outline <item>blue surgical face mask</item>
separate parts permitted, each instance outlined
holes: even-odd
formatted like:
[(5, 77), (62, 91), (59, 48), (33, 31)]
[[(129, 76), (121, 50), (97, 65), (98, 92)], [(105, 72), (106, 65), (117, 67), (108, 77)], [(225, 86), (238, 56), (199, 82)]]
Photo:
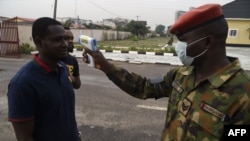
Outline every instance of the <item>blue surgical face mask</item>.
[(187, 65), (187, 66), (191, 65), (192, 61), (193, 63), (194, 58), (187, 56), (186, 53), (187, 44), (186, 42), (178, 41), (175, 47), (175, 49), (176, 53), (183, 65)]
[[(199, 54), (193, 57), (187, 56), (187, 51), (186, 53), (187, 47), (188, 46), (186, 42), (178, 41), (175, 47), (175, 52), (176, 50), (177, 55), (182, 63), (184, 64), (182, 65), (189, 66), (190, 66), (194, 60), (195, 58), (199, 57), (204, 54), (207, 50), (207, 49), (202, 52)], [(203, 37), (203, 38), (197, 40), (189, 44), (189, 46), (194, 44), (203, 39), (207, 37)]]

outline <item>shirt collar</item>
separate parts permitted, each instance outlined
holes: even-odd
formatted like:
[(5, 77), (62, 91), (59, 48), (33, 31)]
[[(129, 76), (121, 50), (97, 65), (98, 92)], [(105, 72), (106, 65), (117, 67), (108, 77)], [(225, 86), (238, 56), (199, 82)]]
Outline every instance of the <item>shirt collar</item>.
[[(52, 69), (42, 60), (38, 57), (38, 53), (33, 56), (33, 57), (36, 62), (47, 72), (48, 72), (48, 73), (52, 71)], [(59, 63), (61, 62), (58, 62), (58, 66), (61, 67), (63, 66)]]
[[(207, 79), (215, 88), (217, 88), (219, 87), (230, 78), (241, 69), (241, 65), (238, 59), (239, 58), (232, 57), (228, 57), (231, 63), (224, 67), (219, 70), (214, 74)], [(192, 66), (184, 66), (180, 68), (179, 72), (183, 75), (191, 75), (193, 73), (194, 69), (194, 67)]]
[(239, 58), (229, 57), (227, 58), (229, 59), (231, 63), (226, 66), (222, 68), (214, 74), (208, 78), (208, 80), (213, 86), (217, 88), (219, 87), (225, 82), (229, 79), (236, 73), (241, 69), (241, 65), (238, 59)]
[(194, 66), (184, 66), (180, 68), (179, 72), (183, 75), (189, 75), (193, 72)]

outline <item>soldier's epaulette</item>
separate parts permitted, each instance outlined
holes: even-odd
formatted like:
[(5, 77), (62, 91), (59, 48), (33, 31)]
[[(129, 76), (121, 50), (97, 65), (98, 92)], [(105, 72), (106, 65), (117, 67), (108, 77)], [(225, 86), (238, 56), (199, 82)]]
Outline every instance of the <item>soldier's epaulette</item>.
[(172, 83), (172, 87), (178, 91), (178, 93), (182, 93), (184, 90), (178, 82), (174, 81)]

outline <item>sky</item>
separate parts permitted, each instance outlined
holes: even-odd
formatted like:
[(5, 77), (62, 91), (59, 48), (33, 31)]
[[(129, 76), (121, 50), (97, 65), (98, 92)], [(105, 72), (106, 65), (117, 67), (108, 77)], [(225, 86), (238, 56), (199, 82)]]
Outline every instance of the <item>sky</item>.
[[(175, 12), (179, 10), (188, 11), (190, 7), (196, 7), (208, 3), (217, 3), (223, 5), (235, 0), (57, 0), (57, 9), (56, 16), (60, 18), (63, 17), (73, 17), (82, 19), (91, 20), (94, 22), (101, 21), (104, 19), (117, 18), (117, 17), (125, 19), (132, 20), (147, 21), (147, 26), (150, 26), (153, 31), (157, 25), (161, 25), (168, 26), (174, 23), (175, 19)], [(16, 16), (26, 18), (30, 18), (35, 19), (41, 17), (53, 17), (54, 13), (54, 6), (55, 0), (0, 0), (0, 16), (8, 17), (11, 18)]]

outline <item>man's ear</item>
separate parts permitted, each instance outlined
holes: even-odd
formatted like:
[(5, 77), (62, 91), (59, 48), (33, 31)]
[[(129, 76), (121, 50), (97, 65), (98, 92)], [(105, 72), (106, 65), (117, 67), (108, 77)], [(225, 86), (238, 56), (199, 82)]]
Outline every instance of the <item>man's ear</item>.
[(213, 47), (214, 46), (215, 38), (214, 36), (210, 35), (209, 36), (208, 35), (206, 40), (207, 48)]
[(34, 42), (36, 46), (40, 48), (41, 46), (42, 48), (42, 41), (40, 37), (37, 36), (34, 38)]

